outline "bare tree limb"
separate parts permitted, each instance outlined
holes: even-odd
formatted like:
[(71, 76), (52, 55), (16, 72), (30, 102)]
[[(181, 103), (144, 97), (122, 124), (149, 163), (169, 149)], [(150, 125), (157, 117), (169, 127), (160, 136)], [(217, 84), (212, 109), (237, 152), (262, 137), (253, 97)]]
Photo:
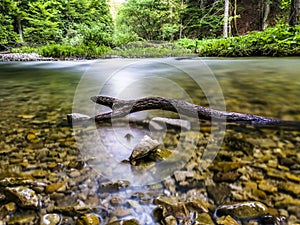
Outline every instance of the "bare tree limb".
[(300, 121), (287, 121), (276, 119), (268, 118), (256, 115), (221, 111), (203, 107), (181, 100), (167, 98), (161, 97), (150, 97), (142, 98), (134, 100), (123, 100), (107, 96), (92, 96), (91, 99), (94, 102), (108, 107), (112, 109), (112, 112), (102, 114), (98, 115), (93, 118), (96, 122), (107, 120), (114, 118), (120, 118), (125, 116), (131, 113), (137, 112), (145, 110), (151, 110), (156, 109), (169, 111), (173, 112), (177, 112), (183, 115), (191, 117), (197, 117), (202, 120), (211, 120), (225, 122), (233, 122), (241, 124), (249, 124), (255, 126), (279, 126), (292, 127), (300, 129)]

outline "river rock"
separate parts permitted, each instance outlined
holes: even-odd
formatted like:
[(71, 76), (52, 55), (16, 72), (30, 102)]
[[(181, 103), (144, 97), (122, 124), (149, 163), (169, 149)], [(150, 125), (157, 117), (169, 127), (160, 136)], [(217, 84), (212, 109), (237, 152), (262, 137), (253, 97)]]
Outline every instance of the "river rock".
[(135, 219), (129, 219), (127, 220), (117, 220), (109, 223), (106, 225), (140, 225), (139, 221)]
[(35, 192), (31, 189), (23, 186), (18, 186), (20, 187), (6, 187), (5, 190), (8, 194), (10, 196), (11, 200), (17, 203), (20, 207), (29, 208), (38, 208), (39, 204), (39, 199)]
[(155, 117), (151, 119), (150, 126), (152, 125), (153, 127), (153, 123), (164, 124), (166, 124), (168, 126), (173, 127), (177, 129), (191, 130), (191, 125), (189, 121), (180, 119), (174, 119), (159, 117)]
[(234, 182), (242, 175), (238, 172), (234, 171), (229, 171), (231, 172), (218, 172), (214, 174), (213, 179), (216, 182)]
[(177, 225), (177, 221), (175, 217), (171, 215), (169, 217), (168, 215), (165, 219), (165, 224), (168, 225)]
[(198, 215), (197, 213), (196, 218), (193, 224), (196, 225), (213, 225), (215, 224), (212, 219), (208, 213), (201, 213), (199, 214)]
[(177, 219), (184, 219), (188, 217), (189, 216), (189, 212), (185, 204), (186, 203), (181, 202), (180, 203), (176, 197), (158, 196), (154, 201), (154, 203), (158, 205), (163, 207), (163, 216), (168, 216), (172, 215), (173, 216)]
[(24, 214), (22, 215), (14, 216), (10, 218), (7, 224), (10, 225), (24, 225), (33, 224), (37, 224), (37, 219), (35, 215), (31, 214)]
[(89, 213), (91, 214), (86, 214), (79, 217), (76, 221), (76, 225), (99, 225), (101, 221), (99, 217), (95, 214)]
[(267, 206), (260, 202), (254, 201), (247, 201), (249, 202), (231, 203), (221, 205), (217, 207), (214, 213), (214, 218), (219, 218), (223, 216), (227, 216), (229, 215), (237, 219), (242, 219), (240, 220), (259, 218), (267, 214), (268, 210)]
[(220, 204), (220, 203), (224, 202), (224, 201), (231, 193), (231, 188), (226, 184), (220, 183), (222, 184), (212, 185), (207, 186), (207, 190), (208, 196), (209, 196), (213, 199), (216, 204)]
[(237, 162), (217, 162), (208, 167), (211, 169), (211, 170), (223, 172), (227, 172), (238, 169), (239, 168), (243, 166), (243, 163)]
[(239, 225), (239, 223), (229, 215), (227, 216), (223, 216), (217, 219), (217, 224), (220, 225)]
[(153, 140), (152, 138), (147, 135), (145, 135), (141, 141), (135, 146), (129, 158), (129, 162), (133, 165), (136, 165), (138, 161), (148, 156), (156, 150), (160, 144), (157, 140)]
[(47, 214), (42, 216), (41, 219), (40, 225), (57, 225), (59, 224), (61, 220), (61, 216), (58, 214), (54, 214), (54, 213), (52, 214)]
[(47, 185), (46, 188), (46, 192), (48, 193), (52, 193), (56, 191), (65, 185), (65, 182), (58, 182), (60, 183), (55, 183)]
[(300, 184), (296, 184), (291, 182), (280, 182), (278, 185), (278, 189), (291, 194), (297, 197), (298, 196), (300, 195)]

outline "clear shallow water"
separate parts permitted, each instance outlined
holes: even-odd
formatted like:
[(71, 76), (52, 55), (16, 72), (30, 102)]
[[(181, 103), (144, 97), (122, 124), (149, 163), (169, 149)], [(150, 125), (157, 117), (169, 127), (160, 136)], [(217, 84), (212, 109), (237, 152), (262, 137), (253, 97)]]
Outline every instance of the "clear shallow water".
[[(30, 173), (39, 169), (47, 171), (51, 162), (66, 164), (77, 159), (81, 149), (81, 155), (87, 159), (94, 157), (100, 159), (100, 170), (117, 170), (123, 179), (129, 178), (135, 180), (138, 172), (125, 169), (118, 171), (121, 158), (127, 157), (136, 143), (142, 138), (144, 130), (131, 130), (127, 127), (120, 132), (114, 129), (108, 131), (107, 136), (117, 137), (117, 140), (123, 139), (126, 133), (133, 131), (135, 138), (130, 144), (122, 140), (117, 146), (110, 142), (115, 138), (99, 141), (104, 145), (108, 145), (112, 148), (110, 153), (107, 148), (95, 148), (100, 142), (87, 140), (88, 148), (93, 149), (92, 155), (87, 155), (88, 150), (82, 148), (81, 143), (76, 144), (73, 132), (68, 125), (66, 119), (66, 113), (77, 112), (91, 115), (108, 110), (105, 108), (96, 106), (88, 100), (91, 95), (102, 94), (127, 99), (137, 98), (152, 95), (183, 99), (201, 105), (223, 110), (254, 114), (288, 120), (300, 120), (300, 58), (290, 58), (202, 59), (179, 59), (128, 60), (123, 59), (101, 60), (97, 62), (45, 62), (23, 63), (0, 63), (0, 89), (1, 131), (0, 170), (1, 174), (20, 172)], [(297, 132), (284, 135), (285, 130), (261, 132), (240, 128), (236, 134), (229, 130), (227, 135), (235, 137), (240, 135), (247, 141), (254, 144), (254, 153), (261, 146), (267, 152), (278, 148), (283, 152), (287, 147), (288, 153), (282, 153), (283, 156), (299, 156), (299, 137)], [(146, 112), (132, 115), (133, 119), (142, 119), (157, 116), (178, 117), (178, 115), (156, 111), (150, 113)], [(248, 157), (249, 161), (268, 164), (268, 159), (260, 160), (258, 152)], [(217, 156), (216, 160), (236, 160), (236, 155), (230, 156), (223, 153)], [(49, 149), (49, 153), (45, 159), (38, 159), (44, 154), (36, 154), (45, 148)], [(258, 139), (272, 140), (270, 146), (260, 143), (256, 145)], [(114, 159), (113, 166), (108, 162), (102, 164), (107, 154)], [(172, 171), (154, 178), (155, 181), (165, 178)], [(275, 187), (280, 180), (271, 176), (271, 182)], [(102, 139), (107, 134), (104, 128), (99, 134)], [(278, 205), (280, 209), (288, 210), (288, 206)], [(298, 176), (299, 168), (290, 172)], [(122, 147), (126, 154), (117, 154)], [(49, 183), (57, 182), (45, 176)], [(182, 163), (173, 169), (181, 169)], [(275, 205), (276, 200), (272, 199), (271, 206)], [(289, 170), (279, 167), (280, 172)], [(33, 165), (37, 162), (42, 162), (40, 166)], [(271, 158), (271, 165), (277, 160)], [(187, 189), (181, 186), (178, 191)], [(35, 138), (31, 139), (30, 134), (34, 134)], [(77, 195), (81, 192), (76, 189)], [(30, 164), (24, 166), (26, 161)], [(289, 147), (288, 143), (294, 144)], [(148, 182), (153, 183), (153, 179)]]

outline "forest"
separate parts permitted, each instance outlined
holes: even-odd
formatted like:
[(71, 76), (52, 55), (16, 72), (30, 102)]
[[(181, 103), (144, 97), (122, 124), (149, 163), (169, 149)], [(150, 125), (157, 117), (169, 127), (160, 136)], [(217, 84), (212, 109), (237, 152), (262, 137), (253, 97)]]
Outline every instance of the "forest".
[(61, 58), (70, 57), (93, 58), (115, 55), (130, 56), (157, 56), (195, 54), (202, 56), (240, 56), (263, 55), (277, 56), (286, 55), (300, 55), (300, 30), (299, 26), (300, 0), (130, 0), (120, 3), (108, 0), (4, 0), (0, 2), (0, 51), (9, 52), (34, 52), (46, 56)]

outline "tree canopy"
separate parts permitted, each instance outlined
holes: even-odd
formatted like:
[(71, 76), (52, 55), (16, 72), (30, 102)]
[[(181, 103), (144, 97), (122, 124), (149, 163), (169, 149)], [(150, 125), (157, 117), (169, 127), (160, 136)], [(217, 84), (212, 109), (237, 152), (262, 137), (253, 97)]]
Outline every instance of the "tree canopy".
[(263, 30), (270, 26), (278, 24), (289, 24), (293, 26), (299, 25), (300, 5), (300, 0), (181, 0), (128, 0), (121, 6), (114, 22), (110, 10), (110, 0), (2, 0), (0, 4), (0, 43), (3, 51), (3, 46), (14, 43), (32, 46), (44, 46), (54, 44), (59, 44), (70, 47), (87, 46), (91, 48), (102, 46), (107, 46), (111, 47), (121, 45), (138, 39), (145, 40), (173, 41), (178, 39), (187, 38), (200, 40), (201, 39), (236, 36), (242, 35), (254, 30)]

